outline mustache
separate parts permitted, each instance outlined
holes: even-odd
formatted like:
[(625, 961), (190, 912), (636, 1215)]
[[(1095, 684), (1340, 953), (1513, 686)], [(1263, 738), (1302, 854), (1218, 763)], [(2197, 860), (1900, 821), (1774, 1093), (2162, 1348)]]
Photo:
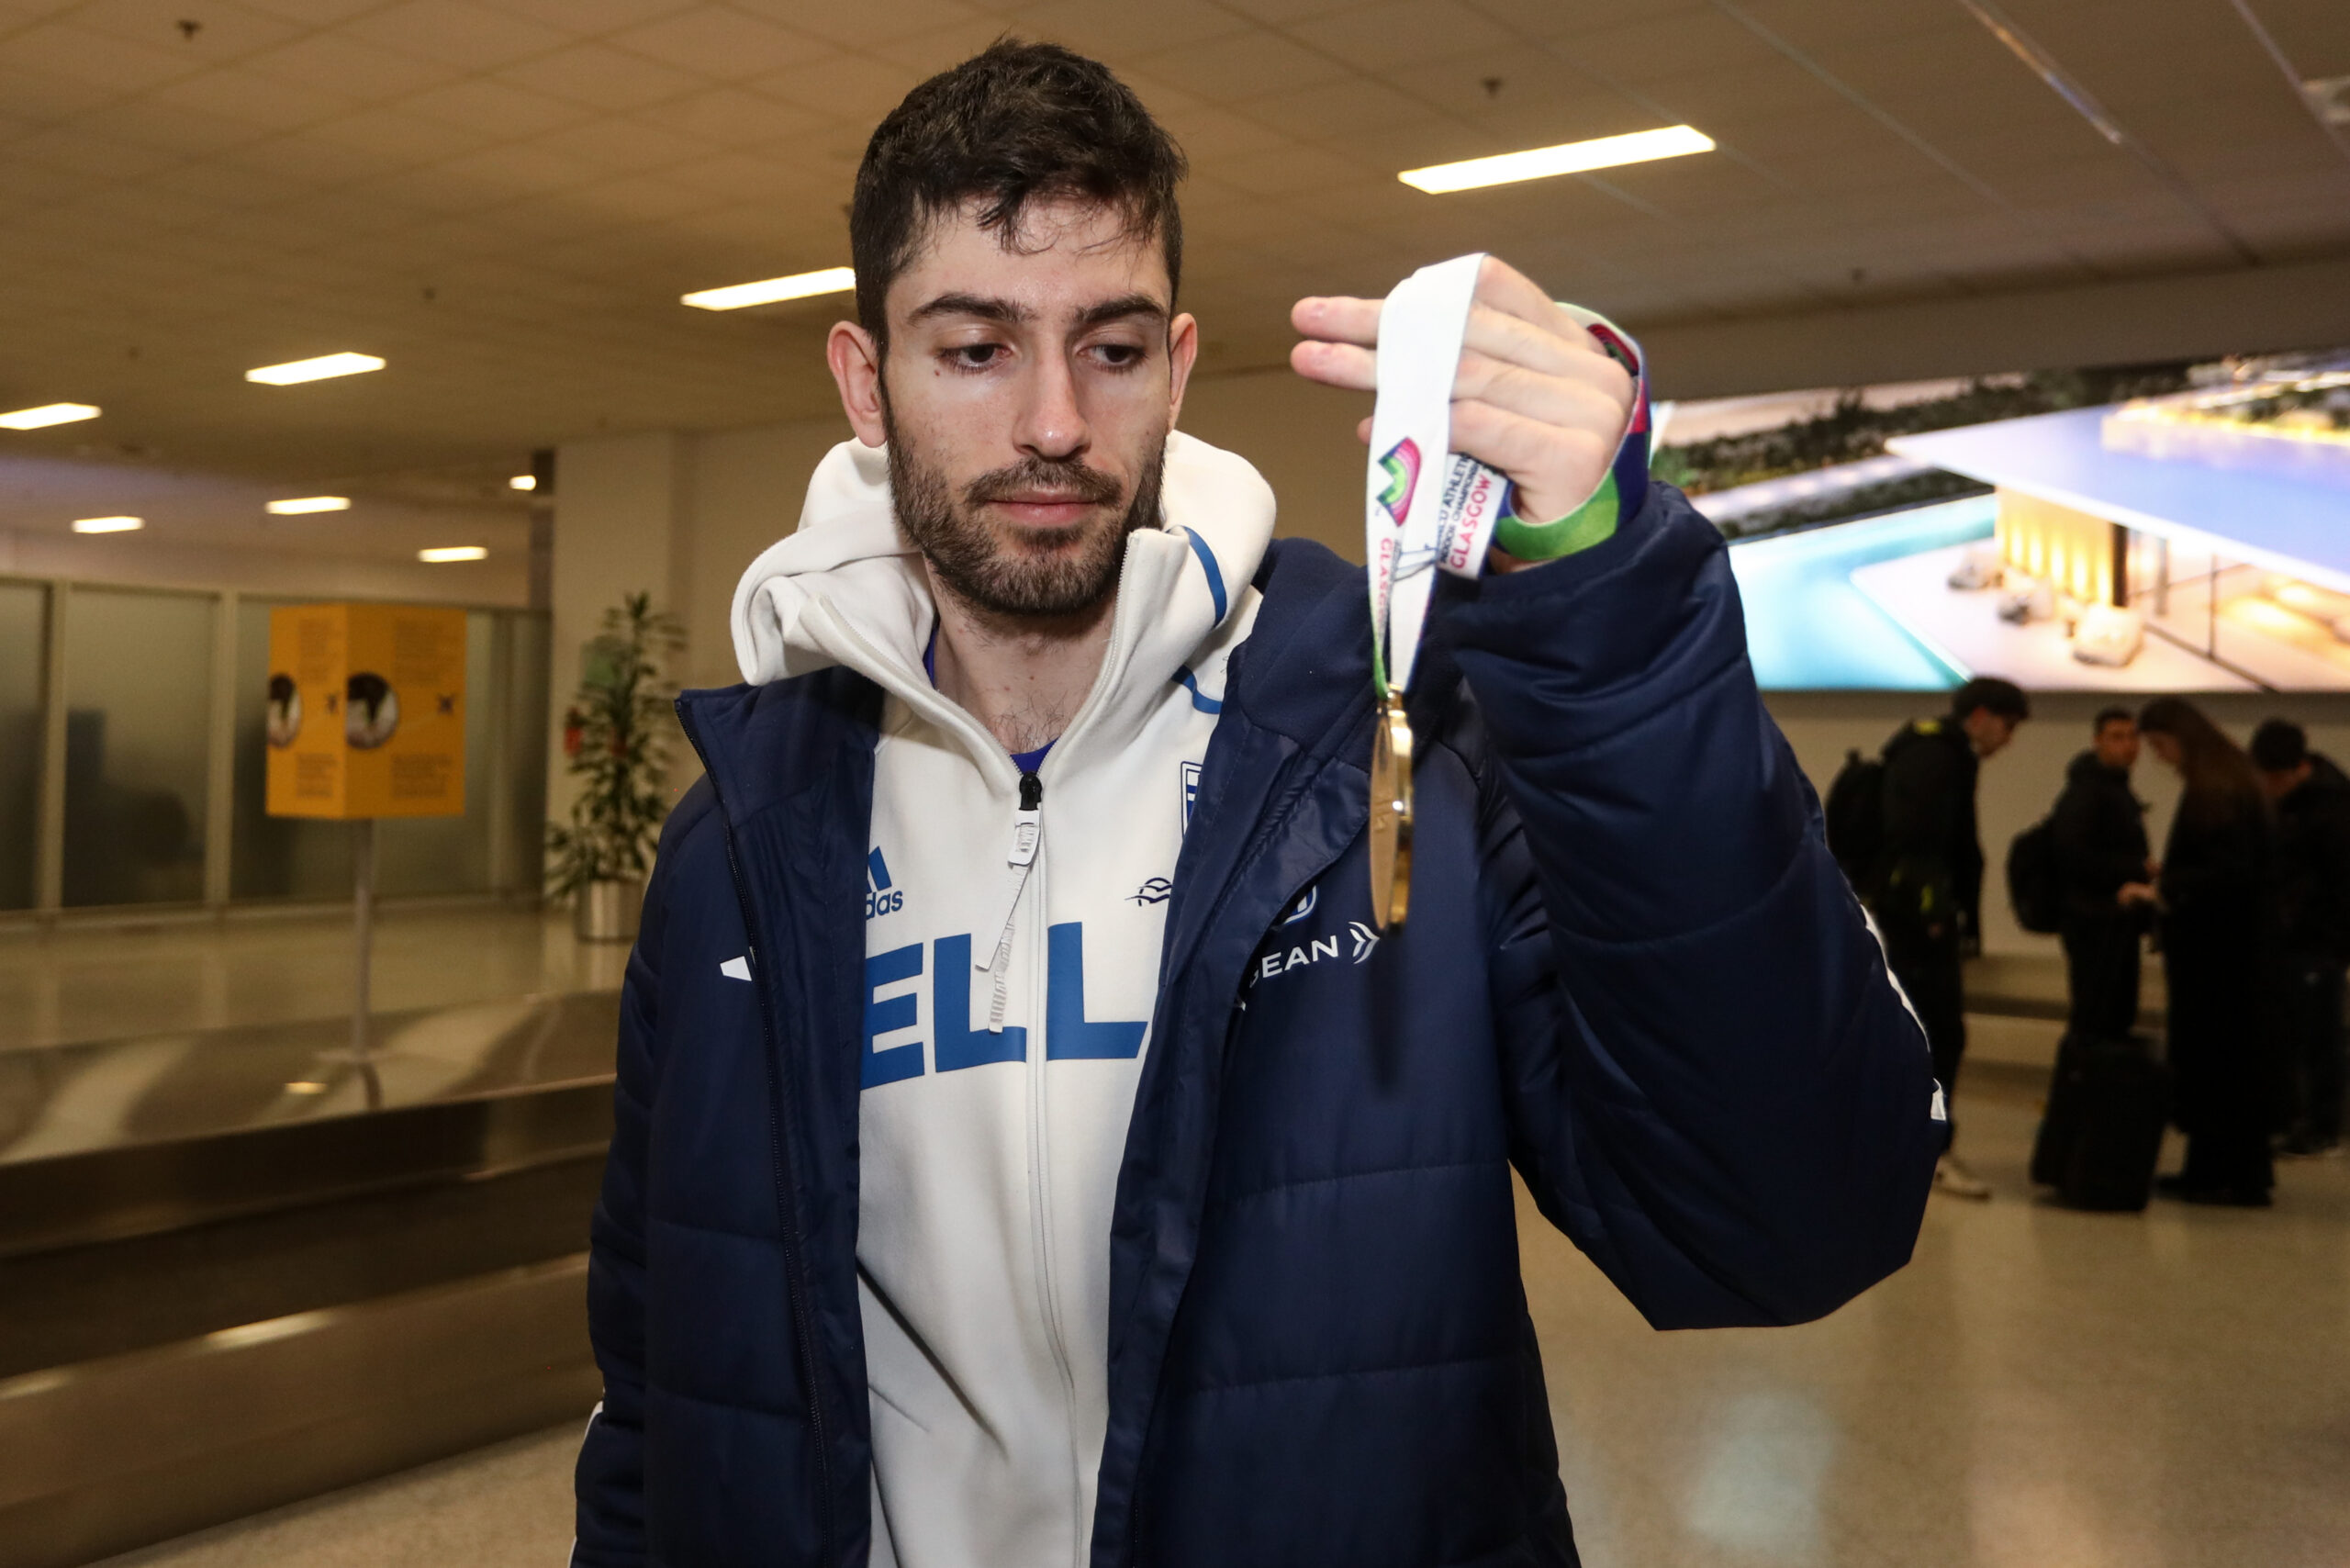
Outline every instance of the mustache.
[(1094, 505), (1112, 506), (1123, 499), (1125, 490), (1119, 481), (1074, 459), (1048, 459), (1031, 455), (1013, 465), (981, 476), (966, 486), (963, 494), (967, 506), (1006, 500), (1023, 493), (1044, 490)]

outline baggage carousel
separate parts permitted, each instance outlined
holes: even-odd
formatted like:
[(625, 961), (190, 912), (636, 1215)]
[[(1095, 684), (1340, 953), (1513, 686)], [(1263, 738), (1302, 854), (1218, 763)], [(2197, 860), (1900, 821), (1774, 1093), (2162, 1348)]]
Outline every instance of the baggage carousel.
[(584, 1329), (587, 1227), (609, 1134), (616, 994), (586, 991), (377, 1016), (367, 1058), (351, 1057), (346, 1020), (288, 1024), (0, 1052), (0, 1568), (65, 1568), (588, 1414), (600, 1392)]

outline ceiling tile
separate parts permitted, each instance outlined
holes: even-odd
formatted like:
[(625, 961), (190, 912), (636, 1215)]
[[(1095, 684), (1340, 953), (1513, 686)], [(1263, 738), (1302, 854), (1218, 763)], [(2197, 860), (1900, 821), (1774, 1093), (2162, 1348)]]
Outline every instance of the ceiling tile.
[(210, 70), (167, 85), (145, 96), (140, 105), (182, 107), (229, 121), (241, 121), (258, 130), (289, 130), (350, 112), (359, 106), (356, 98), (315, 84), (260, 75), (239, 66)]
[(863, 51), (906, 68), (923, 79), (953, 67), (984, 50), (990, 43), (1013, 29), (1008, 19), (1002, 17), (980, 16), (951, 27), (910, 35), (867, 47)]
[(1135, 61), (1133, 68), (1216, 104), (1316, 86), (1351, 76), (1350, 68), (1325, 52), (1259, 28), (1147, 55)]
[(1277, 93), (1235, 106), (1236, 112), (1292, 137), (1329, 144), (1346, 143), (1360, 132), (1374, 129), (1396, 130), (1438, 118), (1434, 110), (1392, 87), (1365, 77), (1354, 76), (1318, 86)]
[(39, 131), (9, 143), (4, 153), (11, 161), (21, 161), (65, 170), (91, 180), (109, 181), (131, 178), (183, 162), (182, 158), (153, 148), (130, 145), (112, 139), (93, 135), (81, 128), (58, 128)]
[(425, 119), (397, 108), (381, 107), (360, 111), (311, 129), (301, 140), (357, 151), (372, 155), (377, 170), (435, 162), (478, 149), (484, 139), (471, 131)]
[(485, 71), (562, 48), (573, 40), (570, 32), (464, 0), (404, 0), (346, 23), (341, 32), (355, 41), (415, 56), (467, 71)]
[(870, 127), (897, 105), (919, 79), (905, 69), (855, 56), (845, 56), (819, 64), (797, 67), (761, 76), (749, 84), (757, 90), (802, 107), (827, 111), (843, 118), (861, 121), (867, 130), (855, 139), (861, 145)]
[(0, 66), (28, 69), (96, 85), (118, 94), (140, 91), (205, 68), (202, 59), (155, 45), (143, 44), (62, 23), (51, 23), (0, 38)]
[(42, 71), (16, 69), (0, 60), (0, 103), (5, 103), (12, 118), (35, 124), (50, 123), (112, 104), (122, 95), (103, 85), (66, 78)]
[(263, 76), (318, 85), (365, 100), (378, 101), (422, 90), (448, 79), (454, 73), (446, 67), (430, 63), (408, 54), (369, 45), (331, 33), (320, 33), (252, 56), (247, 67)]
[(819, 61), (836, 52), (832, 45), (813, 37), (736, 11), (711, 6), (699, 6), (641, 27), (609, 35), (608, 42), (715, 81), (731, 81)]
[(610, 174), (635, 172), (711, 155), (715, 150), (705, 140), (644, 124), (612, 118), (595, 120), (538, 138), (530, 145), (555, 150)]
[(355, 15), (377, 7), (382, 0), (241, 0), (243, 5), (255, 11), (308, 27), (319, 28), (330, 27)]
[[(202, 65), (220, 64), (291, 38), (300, 30), (298, 23), (227, 0), (209, 0), (193, 8), (184, 0), (84, 0), (82, 4), (53, 8), (71, 11), (73, 25), (160, 49)], [(196, 20), (199, 25), (192, 37), (182, 29), (184, 20)]]
[(524, 17), (563, 30), (575, 38), (597, 37), (691, 7), (699, 0), (487, 0), (495, 9)]
[(1212, 0), (1149, 0), (1149, 4), (1103, 5), (1098, 0), (1046, 0), (1019, 7), (1012, 13), (1013, 27), (1020, 36), (1043, 38), (1107, 59), (1121, 59), (1225, 37), (1247, 28), (1250, 25)]
[(587, 108), (494, 79), (474, 77), (403, 97), (399, 106), (403, 111), (486, 138), (520, 139), (579, 122), (590, 113)]
[(1396, 0), (1388, 4), (1300, 22), (1291, 29), (1295, 36), (1364, 71), (1379, 71), (1409, 66), (1417, 60), (1448, 58), (1477, 51), (1505, 49), (1523, 44), (1517, 34), (1465, 6), (1435, 0)]
[(1007, 30), (996, 7), (966, 4), (959, 0), (861, 0), (854, 6), (837, 4), (835, 0), (734, 0), (735, 6), (846, 48), (864, 49), (878, 44), (981, 21), (994, 25), (997, 32)]
[(740, 147), (799, 136), (836, 123), (829, 115), (733, 86), (706, 89), (638, 112), (632, 118), (717, 144)]
[(696, 76), (599, 43), (588, 41), (500, 72), (501, 80), (605, 111), (635, 109), (678, 96), (704, 84)]

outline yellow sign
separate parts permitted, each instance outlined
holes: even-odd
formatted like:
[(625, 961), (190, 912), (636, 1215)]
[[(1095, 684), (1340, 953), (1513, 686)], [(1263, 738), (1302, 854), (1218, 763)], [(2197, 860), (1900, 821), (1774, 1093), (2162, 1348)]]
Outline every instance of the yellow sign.
[(274, 609), (271, 620), (266, 805), (270, 815), (332, 819), (462, 815), (464, 810), (465, 611), (453, 609), (346, 603)]

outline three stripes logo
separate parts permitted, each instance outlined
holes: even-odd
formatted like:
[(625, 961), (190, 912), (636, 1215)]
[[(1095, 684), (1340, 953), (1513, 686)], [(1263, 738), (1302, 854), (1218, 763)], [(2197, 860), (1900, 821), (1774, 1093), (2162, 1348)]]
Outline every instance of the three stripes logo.
[(869, 852), (867, 862), (867, 891), (866, 902), (866, 917), (869, 920), (895, 913), (903, 906), (904, 890), (894, 887), (881, 850), (877, 846)]

